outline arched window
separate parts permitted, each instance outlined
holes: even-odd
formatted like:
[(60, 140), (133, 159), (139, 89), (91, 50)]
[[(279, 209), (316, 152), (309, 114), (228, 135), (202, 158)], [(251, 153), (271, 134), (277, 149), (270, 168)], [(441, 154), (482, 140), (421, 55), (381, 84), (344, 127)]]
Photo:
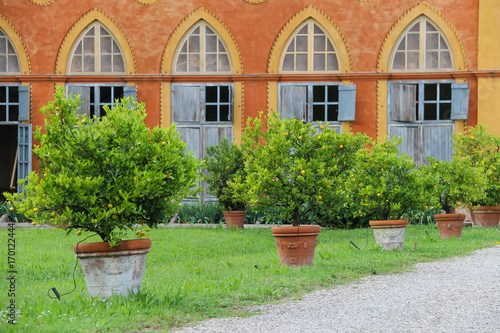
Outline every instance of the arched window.
[(328, 72), (339, 71), (339, 65), (335, 48), (330, 36), (324, 31), (322, 27), (313, 20), (309, 19), (296, 29), (287, 42), (283, 54), (280, 68), (282, 72)]
[(102, 24), (96, 22), (92, 24), (81, 34), (72, 50), (69, 63), (69, 73), (74, 74), (82, 73), (121, 74), (125, 73), (125, 65), (122, 52), (114, 37)]
[(396, 71), (414, 70), (417, 71), (450, 70), (453, 68), (453, 56), (447, 39), (434, 23), (424, 16), (421, 16), (414, 21), (402, 34), (396, 42), (396, 46), (391, 57), (392, 61), (391, 68)]
[(181, 41), (180, 46), (176, 54), (174, 71), (176, 74), (191, 73), (196, 73), (200, 74), (209, 73), (231, 73), (232, 71), (228, 53), (223, 41), (213, 28), (208, 25), (205, 21), (200, 21), (187, 33), (185, 38)]
[(20, 73), (20, 67), (18, 58), (14, 47), (12, 43), (4, 32), (0, 29), (0, 73)]

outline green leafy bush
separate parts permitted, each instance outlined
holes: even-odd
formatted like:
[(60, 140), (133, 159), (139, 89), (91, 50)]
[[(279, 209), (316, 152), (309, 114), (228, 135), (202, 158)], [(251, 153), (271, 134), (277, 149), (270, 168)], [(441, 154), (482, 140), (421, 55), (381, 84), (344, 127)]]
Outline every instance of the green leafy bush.
[(244, 161), (242, 148), (224, 137), (219, 145), (215, 145), (207, 148), (207, 154), (204, 159), (205, 167), (204, 178), (208, 186), (207, 188), (208, 192), (216, 196), (223, 209), (227, 211), (241, 210), (245, 210), (246, 201), (234, 194), (235, 189), (228, 185), (234, 178), (238, 177), (241, 181), (245, 181), (246, 175), (244, 168)]
[(243, 143), (245, 162), (246, 180), (236, 176), (230, 183), (238, 192), (240, 197), (248, 201), (254, 209), (268, 213), (274, 213), (270, 209), (276, 208), (276, 217), (280, 218), (297, 225), (306, 221), (305, 217), (311, 212), (320, 209), (326, 209), (325, 202), (335, 202), (339, 194), (339, 189), (344, 186), (341, 175), (352, 167), (357, 152), (369, 141), (367, 135), (338, 134), (327, 126), (321, 126), (321, 131), (317, 131), (312, 124), (293, 119), (280, 119), (278, 114), (274, 112), (265, 117), (267, 130), (263, 131), (264, 123), (262, 115), (254, 120), (249, 117), (243, 138)]
[(442, 209), (447, 213), (453, 213), (454, 209), (460, 205), (465, 206), (469, 205), (484, 197), (487, 180), (487, 178), (482, 167), (475, 167), (471, 165), (471, 157), (457, 158), (453, 158), (451, 162), (441, 161), (429, 156), (428, 159), (429, 165), (420, 167), (421, 173), (434, 177), (434, 183), (430, 189), (431, 195), (434, 196), (437, 207)]
[(63, 88), (58, 88), (54, 100), (40, 110), (46, 116), (44, 130), (38, 126), (33, 135), (41, 144), (32, 150), (39, 161), (39, 172), (31, 172), (26, 183), (22, 180), (20, 184), (25, 188), (25, 195), (6, 195), (19, 212), (36, 222), (49, 223), (62, 226), (68, 230), (78, 229), (97, 233), (103, 240), (115, 245), (119, 243), (125, 231), (138, 223), (153, 228), (167, 216), (174, 213), (179, 203), (187, 196), (195, 195), (199, 190), (196, 184), (199, 178), (200, 162), (189, 153), (184, 152), (186, 148), (174, 126), (169, 129), (157, 127), (151, 130), (144, 125), (145, 105), (126, 98), (111, 110), (106, 108), (106, 117), (90, 119), (76, 114), (80, 104), (79, 99), (66, 98)]
[(7, 202), (1, 202), (0, 205), (0, 216), (7, 214), (9, 217), (11, 221), (18, 222), (31, 222), (30, 220), (26, 218), (23, 214), (21, 214), (16, 210), (14, 206), (11, 205)]
[(483, 168), (483, 173), (486, 175), (487, 183), (485, 187), (485, 196), (476, 200), (473, 204), (481, 206), (495, 206), (500, 204), (500, 138), (488, 132), (486, 126), (479, 124), (475, 127), (466, 127), (466, 134), (459, 133), (453, 135), (453, 139), (454, 153), (456, 157), (461, 158), (470, 157), (469, 162), (471, 166), (479, 167)]
[(398, 155), (398, 146), (402, 140), (395, 138), (386, 142), (374, 142), (371, 149), (364, 149), (360, 151), (359, 161), (351, 172), (347, 181), (345, 202), (347, 206), (360, 216), (368, 220), (390, 220), (399, 219), (407, 212), (418, 209), (424, 209), (431, 205), (432, 201), (428, 191), (433, 180), (430, 176), (423, 174), (416, 169), (416, 165), (410, 157), (404, 154)]
[(194, 224), (199, 223), (203, 224), (212, 223), (218, 224), (223, 222), (223, 217), (222, 208), (219, 203), (213, 202), (199, 202), (195, 203), (188, 203), (184, 204), (179, 208), (178, 213), (178, 223), (189, 223)]

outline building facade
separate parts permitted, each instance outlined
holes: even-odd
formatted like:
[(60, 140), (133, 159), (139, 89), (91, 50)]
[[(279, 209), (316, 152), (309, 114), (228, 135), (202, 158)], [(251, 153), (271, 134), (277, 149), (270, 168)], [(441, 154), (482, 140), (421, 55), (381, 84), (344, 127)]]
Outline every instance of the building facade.
[(223, 136), (240, 142), (247, 117), (256, 117), (259, 111), (277, 110), (283, 117), (293, 117), (313, 122), (327, 122), (339, 132), (363, 132), (379, 140), (397, 135), (404, 139), (399, 151), (412, 155), (417, 163), (425, 163), (428, 154), (446, 160), (452, 159), (451, 135), (479, 123), (487, 124), (495, 134), (500, 135), (500, 49), (497, 32), (500, 28), (500, 3), (496, 0), (395, 0), (391, 1), (373, 0), (109, 0), (0, 0), (0, 179), (0, 190), (15, 190), (17, 180), (38, 166), (31, 153), (33, 126), (43, 126), (43, 116), (37, 111), (53, 98), (56, 86), (65, 86), (67, 93), (78, 95), (84, 103), (80, 111), (91, 116), (102, 116), (105, 103), (112, 106), (117, 98), (131, 96), (146, 104), (148, 126), (171, 126), (174, 122), (191, 151), (201, 158), (207, 146), (218, 143)]

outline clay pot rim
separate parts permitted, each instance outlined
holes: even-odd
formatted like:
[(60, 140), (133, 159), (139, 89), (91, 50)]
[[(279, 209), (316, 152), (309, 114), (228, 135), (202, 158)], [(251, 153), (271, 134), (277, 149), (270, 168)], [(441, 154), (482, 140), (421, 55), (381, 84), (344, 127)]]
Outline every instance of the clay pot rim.
[[(108, 242), (101, 242), (87, 243), (75, 244), (73, 247), (74, 252), (79, 254), (80, 253), (103, 252), (109, 252), (126, 251), (144, 249), (150, 249), (152, 242), (150, 238), (147, 239), (140, 239), (126, 240), (122, 240), (120, 245), (114, 247), (110, 247)], [(78, 249), (76, 248), (78, 244)]]
[(436, 219), (465, 219), (466, 215), (467, 214), (450, 214), (444, 213), (446, 214), (435, 214), (434, 217)]
[(500, 211), (500, 206), (473, 206), (475, 207), (471, 207), (471, 209), (473, 212), (478, 211)]
[(224, 216), (226, 214), (245, 214), (246, 216), (247, 210), (233, 210), (231, 211), (223, 211)]
[(369, 224), (371, 228), (397, 228), (406, 227), (408, 224), (408, 219), (398, 219), (396, 220), (377, 220), (369, 221)]
[(317, 235), (319, 234), (321, 230), (321, 226), (317, 225), (300, 225), (298, 226), (282, 226), (272, 227), (271, 230), (273, 236), (293, 236), (298, 234), (301, 235)]

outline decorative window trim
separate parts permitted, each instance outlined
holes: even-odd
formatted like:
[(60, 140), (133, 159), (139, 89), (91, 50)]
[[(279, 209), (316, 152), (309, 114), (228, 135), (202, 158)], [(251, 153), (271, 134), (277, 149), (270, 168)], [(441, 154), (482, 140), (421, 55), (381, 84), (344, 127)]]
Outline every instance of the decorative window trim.
[(443, 34), (446, 38), (449, 44), (449, 49), (453, 57), (454, 68), (451, 70), (467, 70), (467, 62), (463, 45), (455, 29), (447, 18), (435, 8), (424, 2), (416, 5), (403, 14), (394, 24), (386, 36), (382, 44), (381, 50), (378, 57), (377, 72), (390, 72), (391, 57), (397, 41), (410, 24), (420, 16), (425, 15)]
[(49, 5), (55, 2), (57, 0), (28, 0), (31, 2), (36, 5), (41, 6)]
[(223, 41), (229, 56), (233, 74), (242, 74), (243, 70), (241, 57), (239, 49), (233, 36), (223, 22), (211, 12), (204, 8), (200, 7), (185, 17), (179, 25), (175, 28), (166, 44), (165, 50), (162, 56), (161, 67), (161, 73), (169, 75), (173, 73), (175, 54), (181, 42), (186, 34), (198, 21), (203, 20), (215, 30)]
[(310, 18), (314, 19), (325, 31), (328, 31), (330, 37), (336, 49), (335, 50), (337, 54), (337, 60), (339, 64), (339, 71), (345, 73), (353, 72), (353, 67), (351, 55), (346, 39), (338, 27), (325, 13), (313, 6), (309, 5), (294, 15), (283, 27), (276, 38), (272, 47), (267, 68), (267, 72), (271, 74), (277, 74), (280, 72), (281, 58), (290, 37), (300, 25)]
[(81, 34), (88, 26), (96, 21), (98, 21), (107, 28), (108, 31), (113, 35), (121, 49), (125, 66), (126, 74), (136, 74), (137, 70), (136, 65), (135, 58), (129, 41), (122, 29), (118, 26), (116, 22), (103, 12), (97, 9), (92, 9), (92, 10), (83, 15), (72, 27), (66, 35), (62, 43), (57, 56), (55, 72), (57, 74), (67, 74), (68, 68), (68, 64), (74, 44), (78, 41)]
[(260, 4), (268, 0), (243, 0), (243, 1), (248, 3), (251, 4)]
[[(179, 44), (173, 59), (173, 73), (176, 75), (205, 75), (232, 74), (232, 68), (231, 59), (227, 47), (217, 31), (204, 20), (200, 20), (188, 30)], [(206, 42), (206, 30), (208, 27), (215, 35), (217, 39), (217, 45), (220, 40), (224, 48), (225, 53), (213, 52), (209, 52), (217, 56), (225, 54), (228, 59), (229, 70), (225, 71), (206, 71), (206, 64), (207, 53)], [(199, 55), (199, 71), (189, 71), (188, 69), (185, 71), (177, 71), (176, 67), (181, 52), (186, 55), (187, 57), (186, 62), (186, 66), (189, 67), (189, 56), (195, 54)], [(190, 51), (182, 52), (182, 49), (184, 45), (192, 35), (196, 29), (199, 29), (199, 48), (198, 52), (190, 52)]]
[(158, 3), (161, 0), (135, 0), (138, 2), (143, 5), (150, 5)]
[(16, 52), (18, 59), (20, 68), (20, 72), (2, 73), (2, 75), (6, 75), (31, 74), (31, 65), (30, 61), (28, 57), (28, 53), (24, 42), (18, 31), (14, 27), (5, 17), (0, 14), (0, 28), (5, 34), (12, 44)]

